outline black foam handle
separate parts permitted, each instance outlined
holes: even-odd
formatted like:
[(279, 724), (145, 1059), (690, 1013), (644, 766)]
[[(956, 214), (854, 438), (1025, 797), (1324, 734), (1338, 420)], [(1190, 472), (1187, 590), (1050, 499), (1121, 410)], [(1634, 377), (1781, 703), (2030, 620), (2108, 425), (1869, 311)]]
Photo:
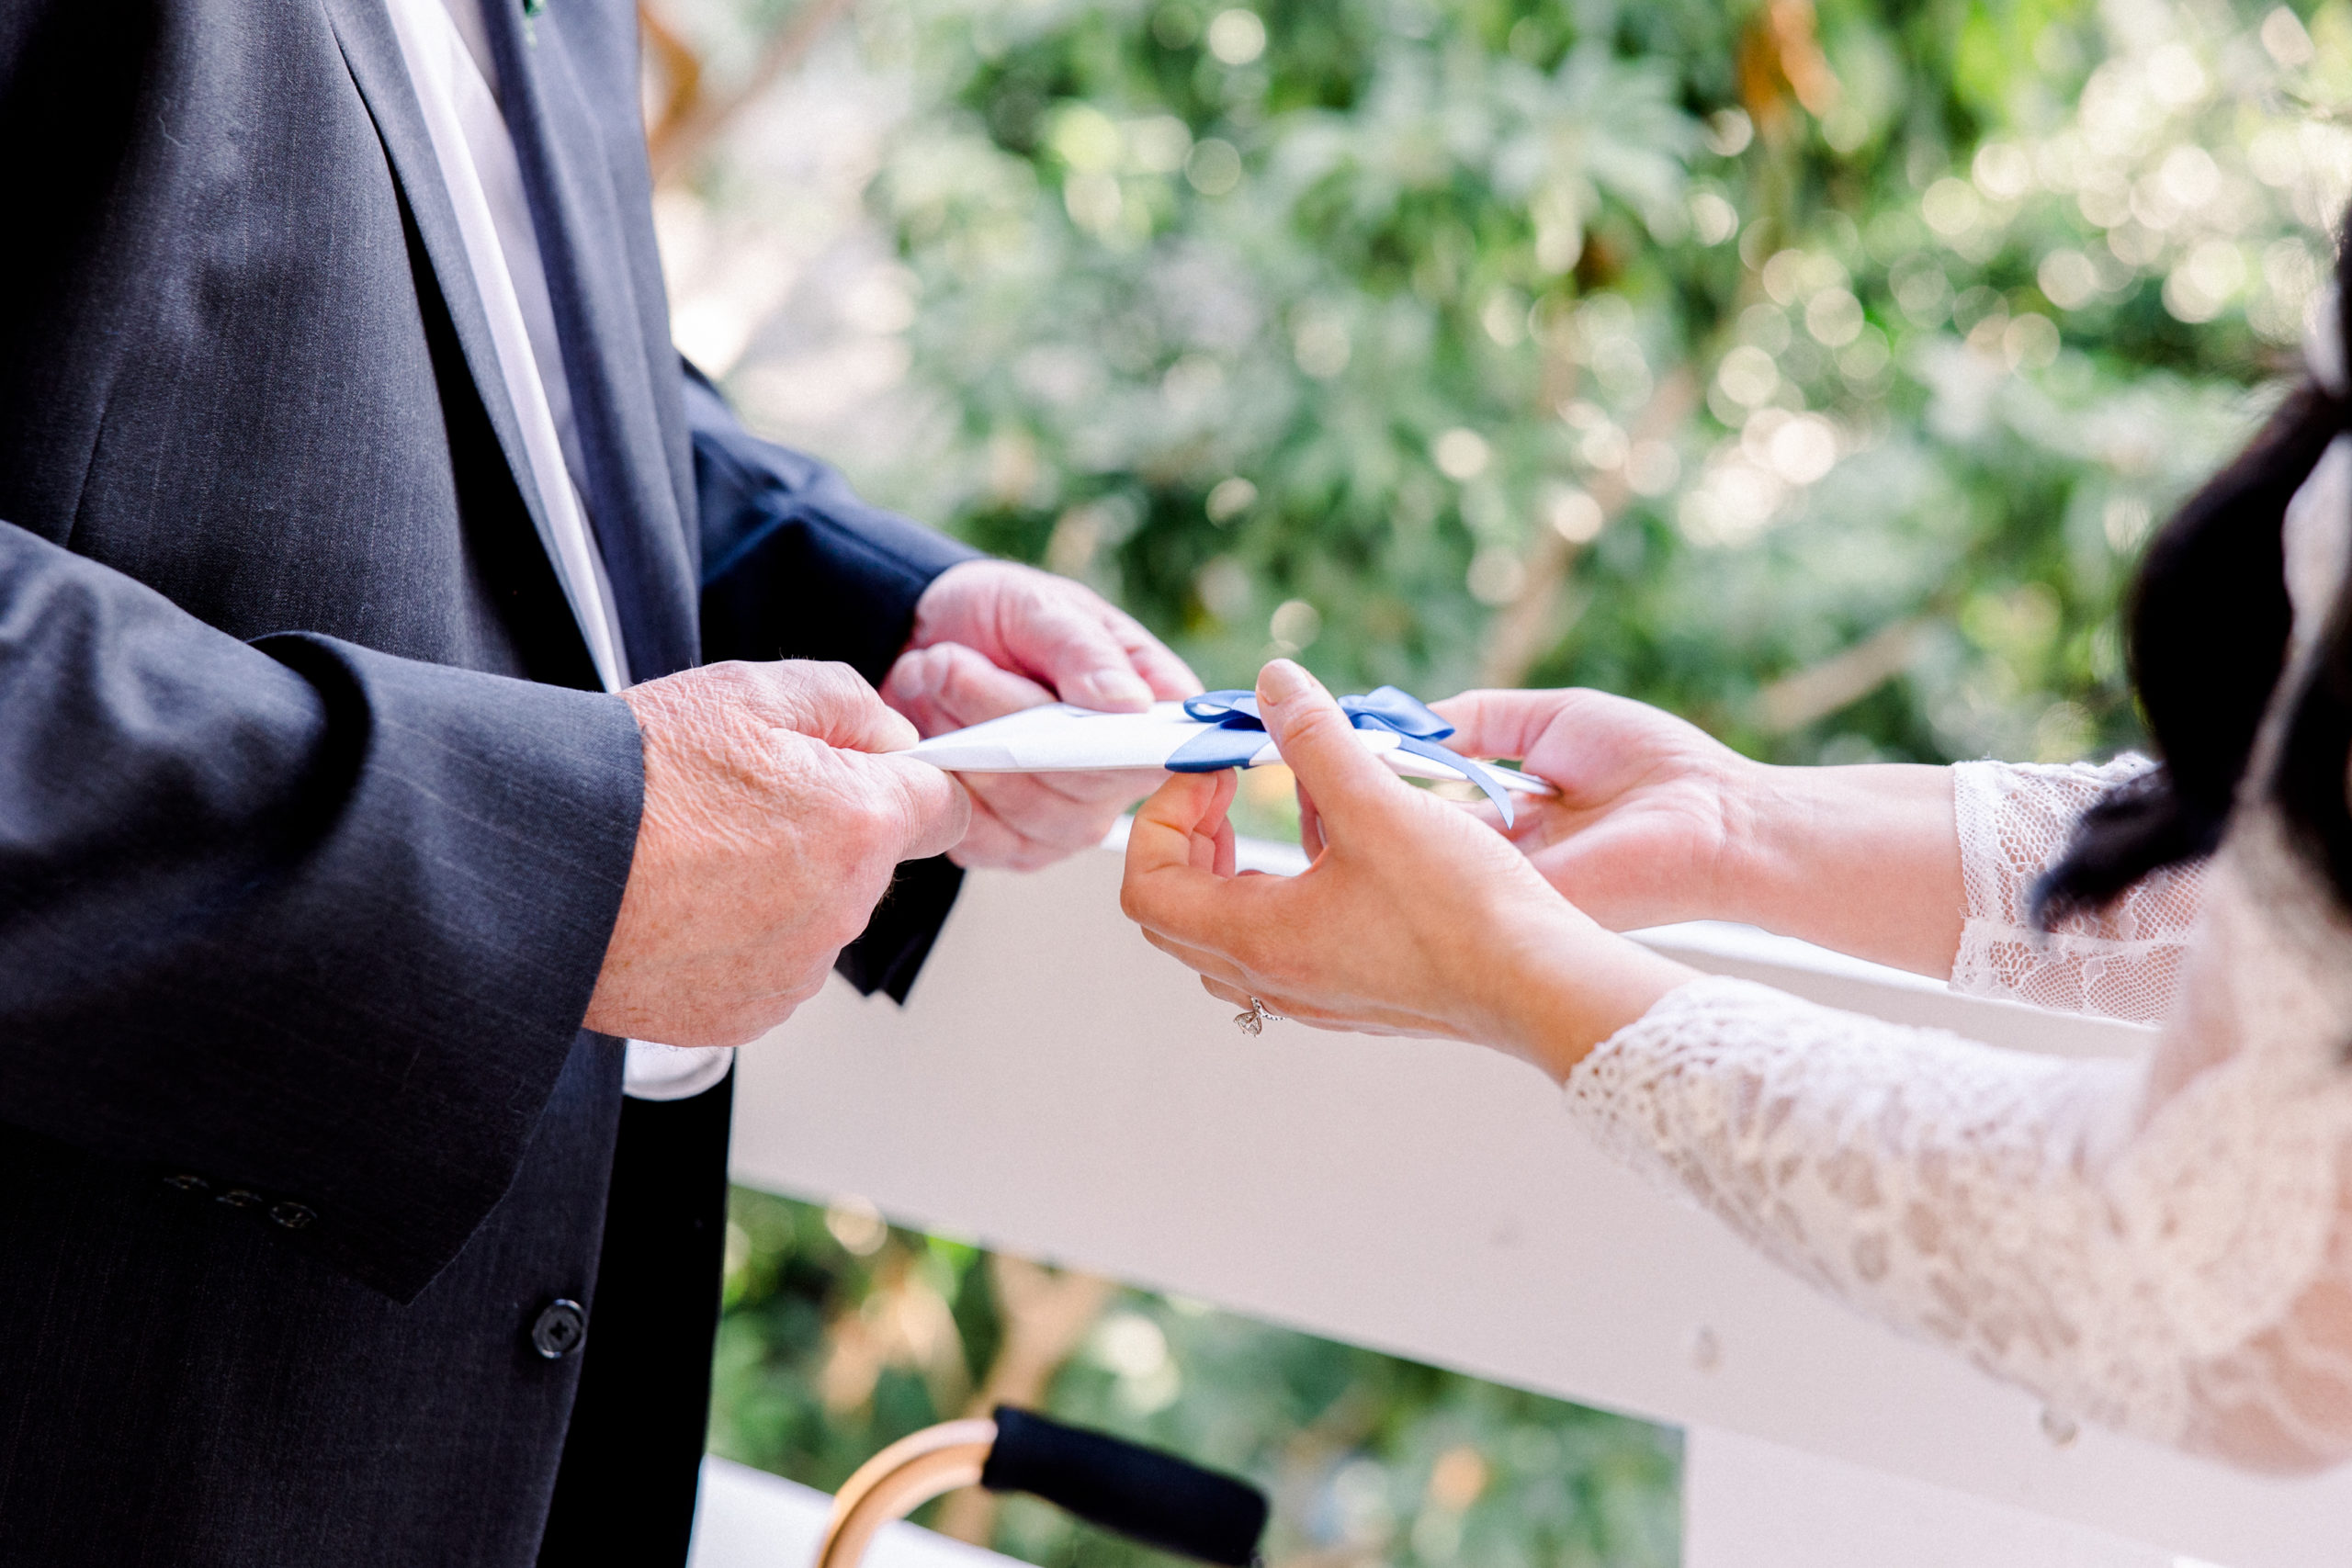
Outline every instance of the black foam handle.
[(1095, 1431), (1073, 1427), (1018, 1408), (1001, 1406), (993, 1413), (999, 1432), (981, 1476), (981, 1485), (992, 1491), (1021, 1491), (1038, 1496), (1081, 1518), (1163, 1551), (1228, 1568), (1246, 1568), (1254, 1562), (1270, 1509), (1265, 1495), (1246, 1482), (1195, 1465), (1182, 1458)]

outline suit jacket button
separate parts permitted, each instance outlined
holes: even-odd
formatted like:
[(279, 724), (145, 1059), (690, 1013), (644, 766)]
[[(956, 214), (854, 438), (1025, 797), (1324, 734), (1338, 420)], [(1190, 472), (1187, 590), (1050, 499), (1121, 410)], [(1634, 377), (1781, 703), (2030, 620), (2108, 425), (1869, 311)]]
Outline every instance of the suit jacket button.
[(539, 1355), (550, 1360), (560, 1359), (576, 1350), (584, 1340), (587, 1319), (585, 1310), (574, 1301), (560, 1298), (551, 1302), (540, 1312), (531, 1326), (529, 1338)]
[(269, 1211), (269, 1216), (275, 1224), (290, 1230), (303, 1229), (313, 1223), (316, 1217), (314, 1211), (303, 1204), (289, 1201), (277, 1202)]
[(209, 1191), (210, 1183), (203, 1178), (195, 1174), (181, 1173), (164, 1177), (164, 1185), (181, 1191), (200, 1195)]
[(242, 1208), (261, 1207), (266, 1201), (260, 1193), (243, 1188), (232, 1188), (218, 1195), (214, 1201), (229, 1206)]

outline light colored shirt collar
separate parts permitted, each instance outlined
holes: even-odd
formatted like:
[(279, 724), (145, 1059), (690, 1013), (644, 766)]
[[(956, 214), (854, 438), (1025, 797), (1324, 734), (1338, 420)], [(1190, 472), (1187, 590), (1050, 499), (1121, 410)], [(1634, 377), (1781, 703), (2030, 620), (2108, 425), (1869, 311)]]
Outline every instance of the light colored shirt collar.
[(546, 544), (604, 685), (616, 691), (628, 681), (626, 651), (604, 565), (581, 497), (582, 464), (560, 337), (516, 152), (499, 104), (479, 0), (386, 0), (453, 209), (548, 530)]
[[(628, 657), (608, 578), (582, 500), (584, 472), (559, 333), (515, 147), (501, 107), (481, 0), (387, 0), (394, 28), (456, 215), (469, 272), (484, 309), (503, 386), (520, 428), (532, 484), (548, 526), (544, 541), (605, 689), (616, 691), (629, 682)], [(629, 1041), (624, 1085), (633, 1099), (677, 1100), (718, 1084), (733, 1062), (729, 1049), (688, 1049)]]

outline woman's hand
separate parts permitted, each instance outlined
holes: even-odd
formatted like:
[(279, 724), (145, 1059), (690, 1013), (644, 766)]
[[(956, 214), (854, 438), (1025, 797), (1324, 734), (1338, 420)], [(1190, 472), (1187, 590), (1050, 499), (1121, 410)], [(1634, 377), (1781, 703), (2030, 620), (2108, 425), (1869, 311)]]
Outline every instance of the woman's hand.
[[(1521, 799), (1508, 834), (1551, 885), (1613, 931), (1698, 918), (1737, 920), (1939, 978), (1950, 976), (1965, 910), (1950, 773), (1928, 766), (1772, 767), (1746, 759), (1686, 722), (1644, 704), (1590, 690), (1469, 692), (1432, 706), (1458, 728), (1447, 744), (1471, 756), (1513, 758), (1559, 788), (1556, 798)], [(1499, 816), (1484, 805), (1476, 812), (1499, 829)]]
[(1515, 800), (1515, 824), (1506, 830), (1490, 806), (1478, 813), (1516, 843), (1544, 879), (1601, 924), (1620, 931), (1684, 919), (1722, 917), (1747, 903), (1749, 848), (1769, 772), (1685, 721), (1640, 702), (1590, 690), (1469, 692), (1433, 705), (1458, 731), (1446, 743), (1469, 756), (1523, 759), (1521, 767), (1555, 785), (1558, 795)]
[(1363, 748), (1332, 698), (1296, 664), (1277, 660), (1259, 678), (1261, 714), (1312, 807), (1320, 850), (1309, 870), (1293, 878), (1235, 874), (1228, 807), (1236, 775), (1179, 775), (1140, 808), (1129, 842), (1122, 905), (1153, 942), (1199, 972), (1211, 993), (1244, 1008), (1254, 996), (1280, 1015), (1322, 1028), (1460, 1038), (1497, 1046), (1563, 1077), (1592, 1045), (1633, 1021), (1692, 972), (1607, 932), (1553, 891), (1519, 852), (1463, 812), (1395, 777)]

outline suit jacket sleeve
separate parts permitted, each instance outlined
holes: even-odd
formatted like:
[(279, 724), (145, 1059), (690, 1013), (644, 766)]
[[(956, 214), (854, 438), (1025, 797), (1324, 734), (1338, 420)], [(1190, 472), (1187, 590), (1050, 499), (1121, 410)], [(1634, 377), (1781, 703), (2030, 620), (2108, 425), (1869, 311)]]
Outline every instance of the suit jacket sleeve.
[[(836, 471), (811, 457), (758, 439), (744, 430), (707, 379), (688, 365), (684, 395), (694, 452), (702, 550), (702, 650), (705, 660), (813, 659), (846, 661), (877, 687), (911, 633), (917, 600), (937, 574), (980, 553), (930, 529), (861, 501)], [(961, 870), (940, 857), (905, 864), (865, 932), (842, 953), (836, 967), (865, 994), (882, 989), (903, 1003), (960, 887)]]
[(126, 577), (0, 523), (0, 1118), (37, 1134), (250, 1199), (255, 1220), (401, 1301), (423, 1290), (503, 1193), (578, 1032), (630, 866), (642, 790), (640, 739), (626, 705), (609, 697), (401, 660), (306, 633), (238, 642)]

